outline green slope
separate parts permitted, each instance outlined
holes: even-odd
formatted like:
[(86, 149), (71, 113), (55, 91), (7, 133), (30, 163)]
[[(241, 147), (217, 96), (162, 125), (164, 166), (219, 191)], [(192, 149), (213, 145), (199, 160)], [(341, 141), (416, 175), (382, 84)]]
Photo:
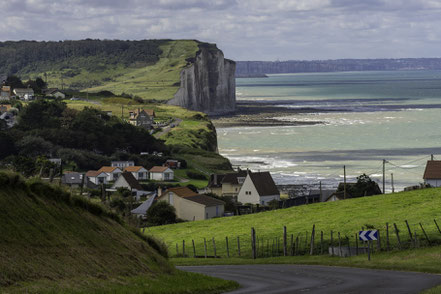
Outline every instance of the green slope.
[(79, 41), (49, 42), (33, 42), (29, 41), (11, 42), (0, 42), (0, 72), (18, 75), (23, 79), (41, 77), (47, 80), (49, 87), (67, 88), (91, 92), (97, 92), (107, 90), (119, 95), (123, 93), (139, 96), (144, 99), (155, 100), (170, 100), (180, 86), (180, 71), (191, 63), (195, 56), (200, 42), (193, 40), (145, 40), (139, 41), (81, 40)]
[(440, 242), (441, 236), (432, 219), (438, 219), (441, 225), (441, 188), (436, 188), (367, 197), (334, 202), (313, 204), (242, 216), (228, 217), (149, 228), (147, 232), (165, 241), (174, 256), (176, 243), (181, 244), (184, 239), (187, 244), (191, 244), (193, 238), (195, 242), (198, 256), (204, 254), (203, 238), (207, 238), (209, 254), (214, 254), (210, 240), (214, 237), (217, 242), (217, 254), (226, 256), (225, 237), (229, 236), (232, 255), (237, 255), (236, 237), (240, 235), (242, 256), (250, 256), (250, 228), (255, 227), (257, 238), (266, 245), (270, 241), (270, 247), (275, 238), (282, 238), (283, 226), (287, 227), (288, 234), (294, 234), (294, 238), (298, 237), (303, 248), (306, 235), (308, 244), (313, 225), (315, 224), (317, 242), (320, 231), (324, 231), (324, 239), (327, 244), (330, 239), (330, 231), (334, 230), (334, 242), (337, 238), (337, 232), (340, 232), (343, 239), (348, 236), (353, 243), (355, 235), (362, 227), (379, 229), (383, 235), (383, 242), (385, 242), (386, 221), (389, 223), (390, 237), (392, 245), (396, 244), (396, 238), (393, 232), (393, 223), (397, 223), (404, 246), (408, 244), (408, 233), (404, 221), (407, 220), (413, 233), (416, 230), (421, 242), (425, 243), (423, 233), (419, 225), (420, 221), (432, 241)]
[[(181, 273), (173, 268), (166, 259), (150, 246), (158, 246), (152, 241), (147, 241), (134, 233), (117, 217), (90, 203), (81, 198), (71, 198), (69, 194), (57, 188), (38, 182), (25, 182), (16, 175), (0, 173), (0, 293), (83, 292), (139, 293), (146, 289), (149, 293), (192, 293), (201, 291), (216, 292), (220, 289), (231, 289), (234, 284)], [(202, 282), (198, 285), (192, 285), (184, 281), (192, 278)]]

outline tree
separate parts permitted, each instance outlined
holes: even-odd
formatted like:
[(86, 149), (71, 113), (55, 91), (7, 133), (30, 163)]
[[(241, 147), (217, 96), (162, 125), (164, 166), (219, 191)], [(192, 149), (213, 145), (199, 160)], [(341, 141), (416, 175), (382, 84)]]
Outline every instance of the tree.
[[(0, 132), (0, 160), (6, 157), (15, 153), (16, 153), (16, 149), (13, 138), (9, 135), (3, 132)], [(3, 120), (0, 120), (0, 126), (2, 121), (3, 123)], [(0, 128), (1, 130), (1, 125)]]
[(154, 226), (161, 225), (176, 223), (176, 213), (175, 208), (168, 203), (164, 201), (158, 201), (155, 203), (148, 209), (147, 214), (147, 219), (149, 224)]
[[(351, 185), (347, 185), (347, 194), (351, 196), (350, 197), (354, 198), (381, 194), (381, 191), (377, 183), (371, 179), (368, 175), (364, 174), (363, 174), (358, 177), (357, 176), (357, 181), (356, 183)], [(338, 191), (344, 191), (344, 185), (340, 184), (338, 188)]]
[(6, 85), (11, 87), (11, 91), (12, 90), (16, 88), (25, 88), (24, 84), (23, 83), (20, 78), (14, 75), (10, 75), (12, 76), (8, 76), (6, 80)]

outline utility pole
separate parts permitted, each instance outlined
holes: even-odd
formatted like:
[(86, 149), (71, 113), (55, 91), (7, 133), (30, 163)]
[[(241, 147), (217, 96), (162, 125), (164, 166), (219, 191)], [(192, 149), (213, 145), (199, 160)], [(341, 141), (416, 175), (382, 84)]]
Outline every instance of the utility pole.
[(344, 198), (345, 200), (347, 195), (346, 184), (346, 168), (344, 164)]
[(385, 167), (386, 161), (387, 160), (383, 159), (383, 194), (385, 194)]
[(393, 173), (391, 173), (391, 179), (392, 193), (394, 193), (394, 182)]
[(431, 161), (435, 160), (434, 159), (434, 155), (432, 153), (431, 155)]

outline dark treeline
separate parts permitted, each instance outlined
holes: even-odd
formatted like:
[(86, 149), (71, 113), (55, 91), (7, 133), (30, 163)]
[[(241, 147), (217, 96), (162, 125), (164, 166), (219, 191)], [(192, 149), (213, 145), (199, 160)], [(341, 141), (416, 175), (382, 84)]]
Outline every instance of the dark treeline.
[(165, 147), (162, 142), (157, 140), (145, 129), (133, 126), (113, 116), (109, 116), (98, 110), (91, 108), (86, 108), (81, 111), (68, 108), (64, 102), (39, 100), (29, 104), (20, 111), (18, 117), (19, 124), (9, 129), (0, 130), (0, 160), (11, 163), (17, 171), (21, 172), (28, 176), (38, 172), (38, 162), (51, 157), (61, 158), (63, 162), (74, 165), (77, 170), (97, 169), (104, 165), (108, 165), (111, 159), (120, 159), (132, 155), (137, 156), (142, 152), (165, 151)]
[(84, 63), (94, 66), (89, 62), (96, 63), (102, 61), (108, 64), (120, 64), (129, 65), (138, 63), (147, 64), (151, 64), (157, 62), (161, 53), (159, 46), (165, 40), (149, 40), (133, 41), (111, 40), (97, 40), (88, 39), (76, 41), (43, 42), (31, 41), (12, 41), (0, 42), (0, 74), (15, 74), (23, 71), (28, 72), (34, 71), (48, 64), (56, 62), (61, 63), (64, 61), (73, 59), (78, 62), (79, 58), (86, 58), (93, 57), (94, 60), (84, 60)]
[(350, 71), (365, 71), (398, 70), (437, 70), (441, 69), (441, 58), (405, 58), (401, 59), (350, 59), (328, 60), (298, 61), (295, 60), (291, 61), (240, 61), (236, 62), (236, 74), (238, 77), (243, 76), (256, 76), (264, 74), (289, 73), (314, 72), (327, 72)]

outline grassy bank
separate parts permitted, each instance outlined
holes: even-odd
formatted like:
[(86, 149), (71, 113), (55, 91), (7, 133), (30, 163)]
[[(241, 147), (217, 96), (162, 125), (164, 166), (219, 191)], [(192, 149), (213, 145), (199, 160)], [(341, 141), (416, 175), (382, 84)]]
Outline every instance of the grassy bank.
[(176, 266), (195, 265), (228, 265), (251, 264), (296, 264), (317, 265), (338, 266), (364, 268), (393, 270), (406, 271), (411, 271), (441, 274), (441, 246), (436, 246), (432, 247), (376, 253), (371, 256), (371, 261), (368, 261), (366, 254), (346, 258), (334, 257), (328, 255), (312, 256), (295, 256), (283, 257), (261, 258), (255, 260), (251, 259), (235, 258), (223, 258), (219, 259), (207, 258), (172, 258), (171, 260)]
[[(355, 235), (362, 227), (379, 229), (382, 236), (383, 247), (385, 247), (385, 241), (386, 223), (389, 223), (390, 246), (397, 246), (397, 240), (393, 227), (393, 223), (397, 224), (403, 247), (410, 245), (407, 229), (404, 221), (408, 220), (412, 234), (416, 231), (421, 244), (427, 244), (419, 223), (421, 223), (432, 243), (440, 242), (441, 235), (432, 220), (441, 218), (440, 206), (441, 202), (441, 188), (429, 189), (359, 198), (327, 203), (320, 203), (289, 208), (249, 215), (219, 218), (210, 220), (182, 223), (158, 227), (148, 228), (147, 232), (154, 235), (164, 241), (175, 256), (177, 243), (180, 249), (183, 240), (188, 244), (195, 240), (197, 255), (204, 255), (204, 237), (207, 241), (208, 255), (214, 255), (212, 237), (216, 240), (217, 255), (226, 256), (226, 237), (229, 237), (229, 244), (232, 256), (237, 256), (237, 237), (240, 237), (242, 256), (249, 257), (251, 253), (250, 243), (250, 228), (255, 227), (260, 248), (271, 247), (276, 238), (281, 242), (284, 225), (287, 227), (288, 236), (298, 237), (300, 249), (304, 251), (309, 250), (310, 236), (314, 223), (316, 232), (316, 245), (319, 241), (320, 231), (324, 232), (324, 246), (328, 245), (330, 240), (330, 231), (334, 231), (334, 245), (337, 245), (337, 232), (341, 233), (342, 240), (346, 245), (346, 236), (353, 245)], [(187, 253), (193, 250), (187, 245)]]
[[(234, 288), (237, 284), (216, 279), (207, 279), (201, 276), (192, 276), (175, 270), (165, 257), (167, 253), (163, 245), (152, 238), (143, 236), (131, 229), (116, 215), (107, 211), (99, 205), (78, 197), (72, 197), (60, 188), (32, 180), (26, 182), (17, 175), (1, 172), (0, 177), (0, 261), (0, 293), (109, 293), (142, 293), (146, 288), (151, 293), (216, 293), (222, 290)], [(189, 278), (202, 281), (196, 284), (185, 283)]]

